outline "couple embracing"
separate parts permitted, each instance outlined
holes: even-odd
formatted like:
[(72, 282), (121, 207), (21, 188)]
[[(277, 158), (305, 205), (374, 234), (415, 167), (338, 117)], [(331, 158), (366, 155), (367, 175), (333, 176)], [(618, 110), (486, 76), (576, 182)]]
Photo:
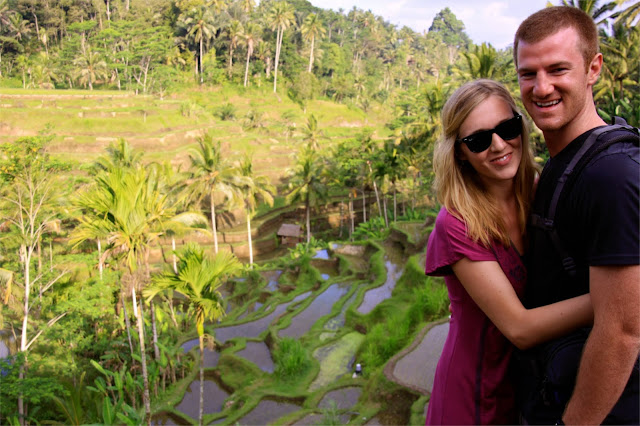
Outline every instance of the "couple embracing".
[(427, 245), (426, 274), (445, 276), (452, 309), (449, 333), (437, 369), (427, 415), (427, 424), (639, 424), (638, 359), (640, 348), (640, 174), (637, 130), (623, 123), (608, 127), (596, 112), (592, 91), (603, 65), (603, 55), (599, 53), (597, 28), (591, 17), (577, 8), (562, 6), (543, 9), (523, 21), (514, 38), (514, 57), (522, 101), (531, 118), (542, 131), (551, 157), (540, 174), (529, 147), (527, 121), (506, 89), (496, 81), (480, 80), (464, 84), (449, 98), (442, 111), (443, 133), (434, 150), (435, 187), (442, 207)]

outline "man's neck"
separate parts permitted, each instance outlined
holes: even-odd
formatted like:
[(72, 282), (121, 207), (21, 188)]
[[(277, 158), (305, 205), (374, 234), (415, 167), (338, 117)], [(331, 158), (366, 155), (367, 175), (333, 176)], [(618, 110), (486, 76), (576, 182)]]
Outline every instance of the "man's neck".
[(576, 119), (562, 128), (554, 131), (543, 131), (544, 139), (551, 157), (555, 156), (570, 144), (574, 140), (579, 136), (590, 130), (600, 126), (606, 125), (605, 121), (597, 114), (594, 107), (592, 112), (585, 114), (580, 117), (576, 117)]

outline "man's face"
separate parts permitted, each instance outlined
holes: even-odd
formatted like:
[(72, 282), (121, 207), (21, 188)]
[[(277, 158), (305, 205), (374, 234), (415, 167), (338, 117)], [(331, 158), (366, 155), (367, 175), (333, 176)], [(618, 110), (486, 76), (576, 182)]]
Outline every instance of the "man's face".
[(565, 28), (537, 43), (528, 43), (520, 41), (517, 54), (518, 64), (518, 77), (522, 100), (525, 107), (536, 124), (545, 134), (554, 132), (563, 133), (568, 130), (571, 134), (571, 127), (580, 128), (580, 121), (587, 116), (586, 112), (592, 101), (592, 87), (600, 70), (586, 69), (583, 57), (579, 47), (579, 36), (573, 28)]

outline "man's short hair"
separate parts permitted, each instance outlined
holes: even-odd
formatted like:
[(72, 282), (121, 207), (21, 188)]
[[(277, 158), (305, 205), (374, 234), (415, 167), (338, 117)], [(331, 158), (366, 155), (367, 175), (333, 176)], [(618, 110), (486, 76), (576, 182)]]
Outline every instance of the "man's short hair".
[(588, 68), (595, 55), (599, 52), (599, 40), (597, 27), (591, 16), (576, 7), (568, 6), (554, 6), (539, 10), (528, 17), (521, 23), (515, 35), (513, 48), (514, 60), (515, 65), (517, 66), (518, 45), (521, 40), (527, 43), (536, 43), (554, 34), (563, 29), (570, 28), (574, 28), (578, 34), (579, 40), (579, 44), (585, 63), (585, 67)]

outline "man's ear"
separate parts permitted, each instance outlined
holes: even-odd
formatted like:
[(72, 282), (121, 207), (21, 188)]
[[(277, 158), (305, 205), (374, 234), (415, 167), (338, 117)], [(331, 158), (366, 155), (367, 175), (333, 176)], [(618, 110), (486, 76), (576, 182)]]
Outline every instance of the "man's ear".
[(596, 82), (602, 69), (603, 63), (603, 57), (602, 53), (597, 53), (592, 60), (589, 66), (588, 71), (588, 85), (593, 86)]

